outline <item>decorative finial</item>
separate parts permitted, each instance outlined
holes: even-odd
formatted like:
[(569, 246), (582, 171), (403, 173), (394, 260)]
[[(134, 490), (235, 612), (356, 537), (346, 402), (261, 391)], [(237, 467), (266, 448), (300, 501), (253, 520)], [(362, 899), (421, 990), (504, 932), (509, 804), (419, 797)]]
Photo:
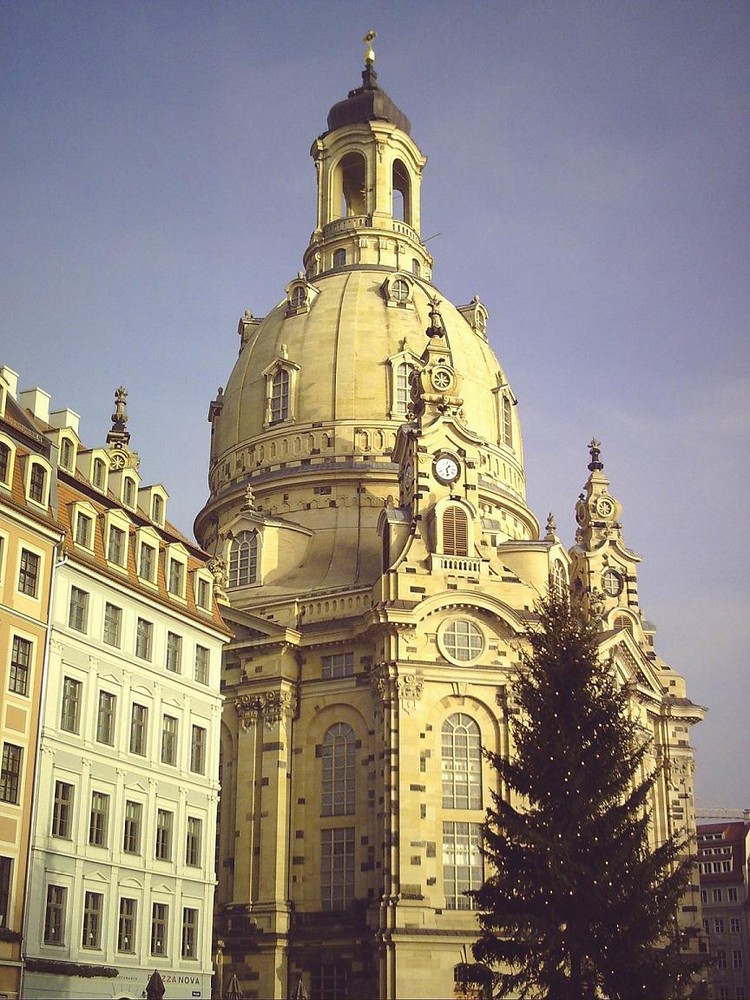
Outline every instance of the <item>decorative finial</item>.
[(426, 330), (426, 333), (429, 338), (443, 336), (445, 332), (445, 328), (442, 317), (439, 310), (440, 301), (436, 296), (430, 300), (430, 324)]
[(604, 466), (599, 457), (600, 455), (601, 442), (593, 438), (592, 439), (588, 447), (591, 455), (591, 461), (588, 465), (589, 471), (603, 470)]
[(255, 505), (254, 492), (250, 484), (248, 483), (245, 490), (245, 497), (242, 509), (245, 510), (252, 511)]
[(126, 428), (128, 417), (126, 409), (126, 402), (128, 395), (127, 391), (123, 386), (119, 386), (115, 392), (115, 409), (111, 416), (112, 423), (112, 427), (107, 436), (107, 443), (117, 447), (121, 447), (128, 444), (130, 439), (130, 435)]
[(556, 523), (555, 517), (552, 512), (550, 512), (547, 518), (545, 540), (550, 541), (555, 541)]
[(371, 28), (362, 39), (366, 46), (365, 59), (366, 65), (371, 66), (375, 63), (375, 54), (371, 43), (377, 38), (377, 32)]

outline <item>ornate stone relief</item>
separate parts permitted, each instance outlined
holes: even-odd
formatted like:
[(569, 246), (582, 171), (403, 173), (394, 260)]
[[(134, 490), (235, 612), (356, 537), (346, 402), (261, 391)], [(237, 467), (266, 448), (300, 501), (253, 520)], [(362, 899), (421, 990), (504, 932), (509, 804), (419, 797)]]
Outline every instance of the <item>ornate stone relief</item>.
[(286, 717), (290, 717), (296, 709), (296, 697), (293, 691), (289, 690), (261, 692), (253, 695), (240, 695), (235, 702), (235, 706), (240, 722), (241, 727), (246, 731), (262, 721), (268, 729)]

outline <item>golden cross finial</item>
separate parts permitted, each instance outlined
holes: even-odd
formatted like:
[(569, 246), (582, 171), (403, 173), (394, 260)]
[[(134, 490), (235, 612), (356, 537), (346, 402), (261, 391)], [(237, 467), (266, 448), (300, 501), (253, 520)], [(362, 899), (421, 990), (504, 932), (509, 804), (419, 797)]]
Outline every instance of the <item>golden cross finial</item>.
[(366, 46), (365, 57), (366, 64), (373, 64), (375, 60), (375, 54), (371, 43), (376, 39), (377, 35), (376, 30), (370, 29), (362, 39)]

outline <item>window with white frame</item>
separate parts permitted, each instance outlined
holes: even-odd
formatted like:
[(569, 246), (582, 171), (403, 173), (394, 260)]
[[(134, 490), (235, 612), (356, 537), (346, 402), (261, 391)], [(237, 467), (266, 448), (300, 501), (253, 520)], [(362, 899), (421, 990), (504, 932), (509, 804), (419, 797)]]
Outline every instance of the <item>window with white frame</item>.
[(11, 655), (9, 669), (8, 690), (13, 693), (25, 696), (28, 694), (30, 673), (31, 669), (33, 646), (31, 640), (17, 635), (13, 635), (11, 645)]
[(479, 889), (483, 881), (483, 868), (480, 850), (481, 838), (481, 823), (443, 822), (443, 877), (446, 908), (452, 910), (469, 910), (475, 907), (474, 900), (464, 894), (469, 890)]
[(110, 796), (100, 791), (93, 790), (91, 794), (91, 804), (89, 826), (89, 844), (98, 847), (107, 847), (108, 830), (110, 807)]
[(114, 736), (116, 712), (116, 696), (108, 691), (101, 690), (99, 694), (97, 712), (97, 721), (96, 738), (97, 742), (108, 745), (113, 745), (114, 741)]
[(290, 384), (290, 373), (286, 368), (279, 366), (271, 377), (269, 391), (269, 424), (275, 424), (287, 420), (289, 416)]
[(355, 814), (355, 782), (356, 738), (353, 729), (347, 723), (336, 723), (325, 731), (321, 748), (322, 768), (322, 779), (321, 811), (324, 816)]
[(198, 607), (203, 610), (211, 610), (211, 583), (207, 578), (200, 576), (196, 576), (196, 603)]
[(12, 804), (18, 804), (22, 770), (23, 748), (10, 742), (4, 742), (2, 749), (2, 761), (0, 767), (0, 801)]
[(209, 683), (210, 649), (197, 643), (196, 648), (194, 670), (194, 680), (198, 683), (205, 685)]
[(124, 814), (123, 837), (123, 852), (128, 854), (139, 855), (141, 851), (142, 804), (131, 800), (126, 800)]
[(76, 544), (89, 550), (93, 548), (94, 523), (93, 517), (79, 510), (76, 517), (75, 536)]
[(104, 461), (101, 458), (97, 457), (93, 459), (92, 472), (92, 483), (94, 487), (103, 491), (106, 483), (106, 466)]
[(131, 722), (129, 747), (131, 753), (142, 756), (146, 756), (147, 747), (148, 707), (134, 702), (131, 709)]
[(162, 720), (161, 751), (161, 762), (170, 765), (175, 765), (177, 758), (178, 718), (164, 713)]
[(44, 466), (37, 462), (32, 462), (29, 473), (28, 488), (28, 495), (29, 499), (41, 505), (46, 505), (47, 501), (47, 486), (48, 478), (47, 471)]
[(103, 906), (103, 894), (86, 890), (84, 898), (84, 905), (82, 935), (82, 947), (97, 949), (101, 948), (101, 937)]
[(0, 926), (4, 927), (8, 927), (11, 916), (11, 892), (13, 873), (13, 858), (5, 856), (0, 856)]
[(11, 471), (14, 457), (13, 452), (9, 445), (4, 442), (0, 442), (0, 484), (6, 486), (10, 486)]
[(187, 816), (186, 837), (185, 865), (195, 867), (200, 866), (201, 859), (202, 821), (199, 817), (191, 816)]
[(129, 476), (123, 477), (122, 492), (122, 500), (124, 505), (132, 510), (135, 506), (137, 489), (135, 480)]
[(41, 557), (37, 554), (30, 551), (22, 547), (20, 558), (18, 586), (18, 590), (20, 593), (30, 597), (36, 598), (38, 590), (41, 561)]
[(78, 734), (80, 730), (80, 722), (83, 686), (81, 682), (66, 675), (63, 679), (61, 705), (60, 728), (66, 732)]
[(191, 907), (183, 907), (183, 913), (181, 947), (181, 957), (185, 959), (193, 959), (197, 958), (198, 909)]
[(80, 632), (86, 632), (88, 615), (89, 595), (85, 590), (75, 586), (71, 586), (68, 622), (69, 627)]
[(473, 718), (463, 713), (454, 713), (445, 720), (442, 727), (441, 757), (442, 763), (442, 798), (443, 808), (454, 809), (482, 809), (481, 740), (479, 727)]
[(154, 494), (152, 498), (152, 520), (159, 525), (163, 525), (165, 506), (163, 497), (158, 494)]
[(173, 557), (169, 558), (169, 567), (167, 584), (169, 593), (178, 597), (184, 597), (185, 579), (185, 565), (183, 561)]
[(181, 673), (182, 645), (182, 637), (168, 630), (167, 634), (166, 653), (166, 660), (165, 665), (167, 670), (174, 673)]
[(154, 902), (152, 905), (152, 913), (150, 943), (150, 955), (165, 955), (166, 951), (168, 928), (168, 920), (169, 908), (167, 903), (161, 902)]
[(52, 836), (64, 839), (72, 839), (74, 796), (74, 786), (68, 782), (57, 780), (55, 783), (53, 804), (52, 823), (51, 831)]
[(192, 725), (191, 734), (191, 743), (190, 770), (195, 773), (205, 774), (206, 766), (207, 736), (207, 732), (205, 728), (197, 725)]
[(145, 660), (150, 661), (152, 657), (153, 631), (153, 623), (138, 617), (136, 627), (136, 639), (135, 652), (138, 657)]
[(137, 900), (129, 897), (121, 897), (119, 907), (117, 943), (117, 952), (130, 953), (135, 952), (136, 932)]
[(104, 614), (103, 641), (107, 644), (114, 647), (119, 648), (121, 644), (122, 617), (123, 612), (121, 608), (109, 602), (105, 602)]
[(72, 441), (66, 437), (62, 437), (60, 445), (60, 465), (65, 469), (69, 471), (73, 469), (74, 451), (74, 446)]
[(139, 569), (138, 574), (140, 578), (149, 582), (154, 582), (156, 577), (157, 550), (155, 546), (142, 541), (140, 548), (139, 559)]
[(155, 859), (165, 861), (171, 861), (172, 853), (172, 844), (174, 813), (168, 810), (162, 809), (157, 809), (155, 849)]
[(59, 885), (48, 885), (47, 890), (44, 929), (44, 943), (50, 945), (62, 945), (66, 942), (64, 935), (66, 920), (67, 888)]
[(119, 566), (125, 566), (127, 550), (127, 536), (125, 530), (117, 525), (111, 524), (109, 526), (107, 546), (107, 560)]
[(321, 829), (321, 906), (323, 911), (338, 911), (345, 910), (354, 898), (355, 850), (355, 827)]
[(230, 548), (229, 571), (229, 587), (237, 587), (257, 583), (258, 548), (258, 531), (240, 531), (232, 540)]
[(468, 619), (458, 618), (448, 622), (438, 631), (438, 640), (444, 654), (448, 659), (458, 663), (468, 663), (479, 657), (484, 649), (484, 637), (482, 632), (476, 624)]

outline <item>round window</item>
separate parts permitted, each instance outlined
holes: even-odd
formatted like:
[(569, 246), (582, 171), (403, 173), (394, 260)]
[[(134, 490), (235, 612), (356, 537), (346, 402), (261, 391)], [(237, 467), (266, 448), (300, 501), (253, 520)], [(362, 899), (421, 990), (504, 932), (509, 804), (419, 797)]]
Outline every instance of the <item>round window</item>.
[(604, 572), (602, 576), (602, 585), (605, 592), (610, 596), (616, 597), (620, 594), (623, 588), (623, 584), (620, 575), (612, 569), (608, 568)]
[(480, 628), (468, 619), (455, 619), (446, 624), (439, 633), (442, 651), (447, 658), (458, 663), (464, 663), (472, 661), (479, 657), (484, 648), (484, 637)]

